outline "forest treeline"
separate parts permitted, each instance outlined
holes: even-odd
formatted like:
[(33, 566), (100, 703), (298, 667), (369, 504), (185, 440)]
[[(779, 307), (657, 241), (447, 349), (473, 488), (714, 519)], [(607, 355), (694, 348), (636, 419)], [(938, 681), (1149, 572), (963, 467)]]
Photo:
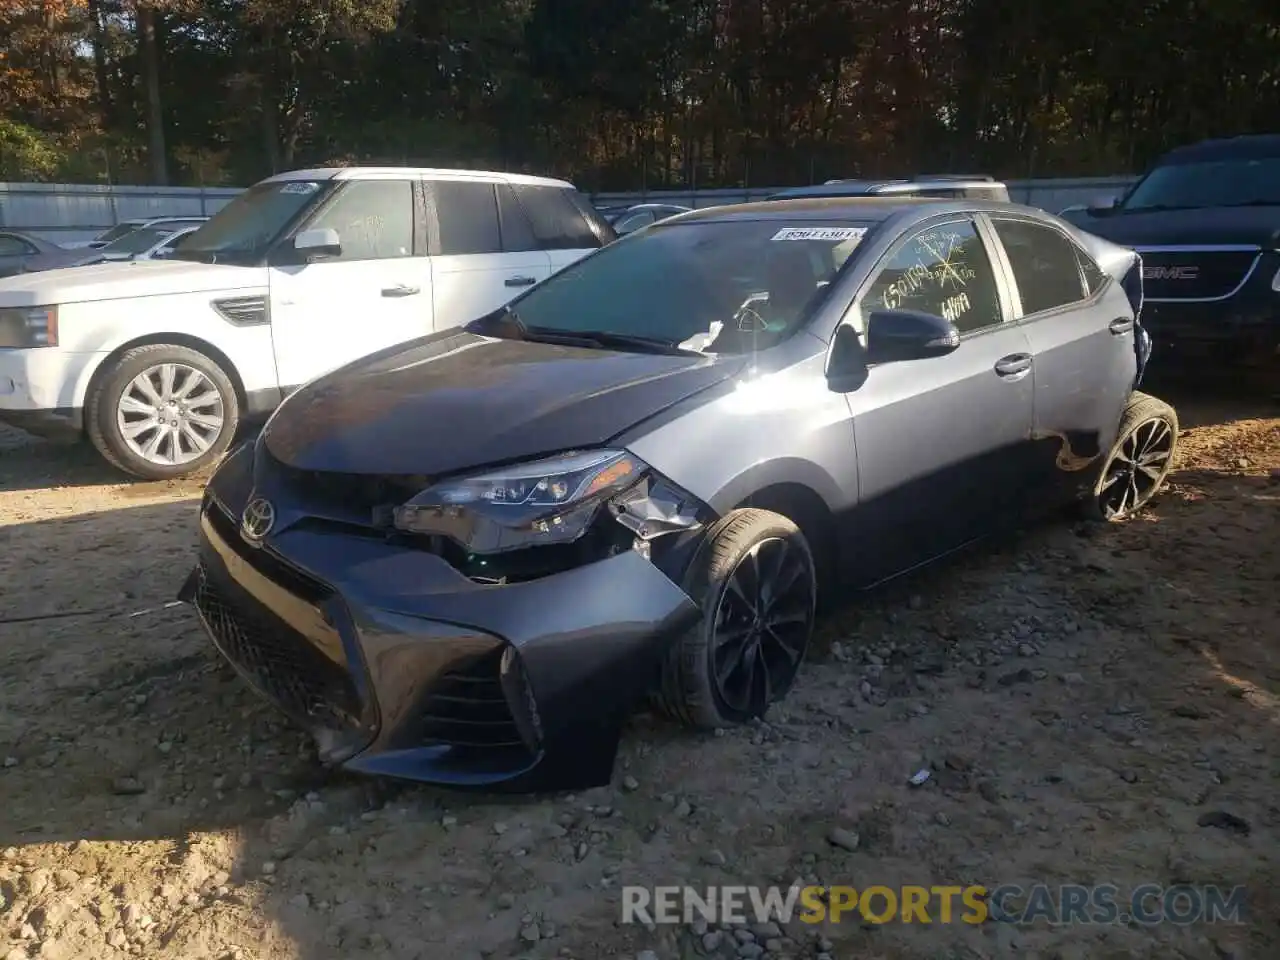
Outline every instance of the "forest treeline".
[(985, 172), (1011, 178), (1133, 172), (1169, 146), (1207, 136), (1280, 130), (1280, 4), (1267, 0), (760, 0), (0, 0), (0, 180), (244, 185), (272, 172), (301, 166), (358, 162), (484, 167), (554, 173), (592, 190), (767, 185), (922, 172)]

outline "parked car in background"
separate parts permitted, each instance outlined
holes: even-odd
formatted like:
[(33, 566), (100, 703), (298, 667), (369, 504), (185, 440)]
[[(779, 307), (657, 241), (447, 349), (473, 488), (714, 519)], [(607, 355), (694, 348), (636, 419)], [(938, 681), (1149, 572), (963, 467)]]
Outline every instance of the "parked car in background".
[(693, 211), (612, 243), (466, 327), (386, 349), (315, 380), (283, 402), (255, 442), (241, 446), (211, 477), (200, 511), (200, 559), (182, 591), (221, 652), (253, 686), (314, 735), (322, 760), (351, 771), (463, 786), (579, 789), (608, 782), (625, 716), (644, 692), (679, 721), (706, 730), (757, 719), (793, 687), (811, 640), (817, 601), (848, 585), (869, 586), (1076, 499), (1096, 518), (1128, 517), (1158, 490), (1170, 467), (1179, 425), (1171, 407), (1136, 390), (1149, 354), (1140, 326), (1141, 282), (1137, 256), (1036, 209), (987, 201), (912, 202), (881, 198), (748, 204)]
[(594, 208), (599, 215), (611, 224), (619, 216), (632, 206), (631, 204), (617, 204), (595, 205), (593, 204)]
[(1008, 186), (987, 175), (935, 175), (906, 179), (872, 180), (852, 179), (830, 180), (823, 184), (791, 188), (768, 196), (768, 200), (792, 199), (810, 197), (909, 196), (940, 198), (965, 198), (1009, 202)]
[(96, 251), (100, 262), (111, 262), (128, 260), (144, 260), (153, 259), (159, 251), (164, 257), (170, 254), (179, 240), (197, 231), (203, 224), (180, 226), (164, 225), (143, 227)]
[(542, 178), (464, 171), (353, 167), (297, 171), (270, 178), (241, 193), (164, 259), (91, 265), (0, 280), (0, 419), (42, 434), (84, 432), (109, 461), (134, 476), (156, 479), (186, 475), (216, 460), (228, 447), (243, 416), (268, 413), (297, 386), (362, 355), (482, 316), (616, 236), (571, 184)]
[(162, 236), (159, 241), (142, 253), (138, 254), (132, 258), (136, 260), (165, 259), (170, 258), (185, 238), (199, 230), (199, 226), (188, 226)]
[(206, 222), (209, 218), (205, 216), (186, 216), (184, 217), (159, 217), (126, 219), (104, 231), (92, 240), (68, 242), (62, 245), (65, 249), (99, 249), (121, 239), (129, 233), (144, 227), (171, 226), (177, 228)]
[(21, 271), (23, 264), (30, 258), (45, 255), (51, 255), (64, 252), (64, 248), (56, 244), (26, 233), (10, 230), (0, 230), (0, 277), (8, 276)]
[(658, 203), (641, 203), (624, 208), (607, 218), (619, 236), (627, 234), (651, 224), (688, 211), (693, 208), (681, 205)]
[(1106, 197), (1084, 210), (1068, 213), (1068, 218), (1087, 231), (1136, 249), (1143, 259), (1146, 305), (1143, 317), (1156, 341), (1163, 345), (1161, 363), (1177, 364), (1181, 360), (1212, 360), (1231, 365), (1276, 367), (1280, 352), (1280, 135), (1255, 135), (1205, 141), (1175, 149), (1161, 158), (1122, 198)]
[(189, 222), (183, 226), (180, 221), (167, 221), (160, 224), (141, 227), (126, 233), (105, 246), (98, 248), (60, 249), (55, 252), (26, 258), (14, 273), (28, 273), (111, 262), (117, 262), (138, 259), (149, 259), (151, 249), (160, 249), (180, 233), (196, 230), (204, 221)]

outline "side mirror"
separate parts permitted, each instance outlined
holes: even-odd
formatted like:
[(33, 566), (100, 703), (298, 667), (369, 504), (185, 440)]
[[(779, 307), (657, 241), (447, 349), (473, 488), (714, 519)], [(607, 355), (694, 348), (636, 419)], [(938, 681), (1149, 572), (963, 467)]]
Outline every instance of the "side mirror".
[(922, 359), (947, 355), (959, 347), (960, 335), (956, 327), (944, 318), (929, 313), (907, 310), (881, 310), (871, 312), (867, 322), (867, 360), (871, 363), (883, 363)]
[(1104, 216), (1114, 212), (1118, 205), (1119, 201), (1119, 197), (1113, 195), (1096, 198), (1086, 207), (1087, 211), (1090, 215), (1097, 216)]
[(860, 388), (866, 381), (869, 373), (867, 353), (856, 330), (851, 324), (842, 323), (837, 329), (833, 338), (827, 364), (826, 377), (830, 390), (840, 393), (850, 393)]
[(293, 247), (300, 254), (308, 256), (337, 256), (341, 254), (341, 242), (338, 232), (331, 228), (320, 228), (301, 231), (294, 238)]

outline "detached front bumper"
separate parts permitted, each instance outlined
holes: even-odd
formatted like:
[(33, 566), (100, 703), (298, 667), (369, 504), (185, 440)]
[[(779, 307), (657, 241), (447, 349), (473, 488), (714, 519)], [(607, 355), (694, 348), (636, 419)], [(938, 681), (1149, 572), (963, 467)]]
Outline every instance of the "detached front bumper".
[(312, 733), (323, 761), (360, 773), (392, 776), (446, 785), (521, 790), (582, 789), (610, 781), (622, 724), (654, 677), (667, 642), (698, 619), (699, 610), (685, 593), (640, 554), (632, 551), (546, 578), (504, 586), (481, 585), (465, 577), (438, 556), (355, 534), (349, 536), (296, 523), (255, 548), (239, 535), (237, 519), (247, 497), (247, 483), (229, 482), (206, 496), (201, 512), (200, 559), (179, 595), (193, 606), (218, 649), (256, 690)]

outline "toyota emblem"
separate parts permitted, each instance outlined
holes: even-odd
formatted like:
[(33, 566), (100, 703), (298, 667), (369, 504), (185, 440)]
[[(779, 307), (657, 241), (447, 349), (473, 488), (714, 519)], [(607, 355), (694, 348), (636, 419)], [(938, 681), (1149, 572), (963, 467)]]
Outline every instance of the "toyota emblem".
[(275, 522), (275, 509), (269, 501), (261, 498), (253, 499), (246, 507), (241, 517), (241, 531), (244, 538), (252, 543), (260, 543), (271, 531)]

